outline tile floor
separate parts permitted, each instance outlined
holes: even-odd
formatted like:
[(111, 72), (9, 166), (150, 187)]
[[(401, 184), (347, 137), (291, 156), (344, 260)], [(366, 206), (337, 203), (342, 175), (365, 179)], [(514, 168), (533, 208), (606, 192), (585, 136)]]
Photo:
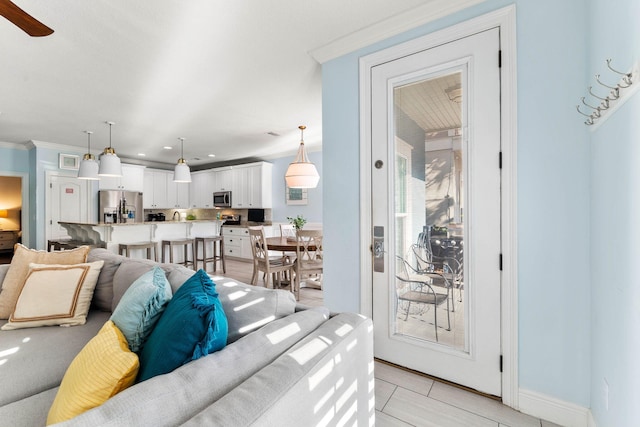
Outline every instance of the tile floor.
[(417, 426), (450, 427), (560, 427), (555, 424), (520, 413), (502, 404), (497, 400), (458, 388), (393, 366), (376, 360), (375, 365), (375, 391), (376, 427), (400, 427)]

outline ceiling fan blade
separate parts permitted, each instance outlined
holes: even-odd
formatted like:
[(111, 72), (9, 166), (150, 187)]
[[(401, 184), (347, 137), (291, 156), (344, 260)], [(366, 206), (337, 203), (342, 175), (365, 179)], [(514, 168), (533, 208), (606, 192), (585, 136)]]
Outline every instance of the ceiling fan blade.
[(53, 30), (31, 16), (9, 0), (0, 0), (0, 14), (31, 36), (36, 37), (47, 36), (53, 33)]

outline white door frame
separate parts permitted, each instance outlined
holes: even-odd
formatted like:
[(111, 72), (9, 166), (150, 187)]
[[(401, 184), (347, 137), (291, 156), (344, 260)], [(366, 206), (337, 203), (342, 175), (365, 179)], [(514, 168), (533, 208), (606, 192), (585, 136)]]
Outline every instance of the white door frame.
[[(52, 177), (73, 178), (75, 176), (54, 170), (45, 170), (45, 227), (44, 240), (43, 244), (47, 251), (46, 243), (51, 233), (52, 226), (51, 222), (52, 218), (51, 203), (52, 203), (51, 196), (52, 196), (51, 189)], [(83, 219), (83, 222), (91, 223), (90, 218), (95, 218), (94, 207), (90, 201), (92, 200), (91, 196), (93, 187), (92, 185), (92, 181), (86, 181), (86, 193), (82, 196), (87, 202), (87, 209), (86, 218)]]
[(373, 160), (371, 153), (371, 68), (380, 64), (492, 28), (500, 28), (501, 68), (500, 72), (501, 104), (500, 114), (502, 163), (501, 185), (502, 189), (501, 223), (502, 268), (501, 283), (501, 341), (503, 361), (502, 384), (502, 402), (515, 409), (519, 408), (518, 395), (519, 386), (518, 375), (518, 309), (517, 254), (517, 193), (516, 148), (517, 138), (516, 49), (515, 6), (511, 5), (427, 35), (360, 58), (359, 71), (360, 93), (360, 211), (361, 234), (360, 261), (361, 270), (360, 309), (362, 314), (372, 316), (373, 295), (372, 288), (372, 257), (371, 246), (373, 242), (371, 216), (372, 203), (371, 196), (371, 169)]

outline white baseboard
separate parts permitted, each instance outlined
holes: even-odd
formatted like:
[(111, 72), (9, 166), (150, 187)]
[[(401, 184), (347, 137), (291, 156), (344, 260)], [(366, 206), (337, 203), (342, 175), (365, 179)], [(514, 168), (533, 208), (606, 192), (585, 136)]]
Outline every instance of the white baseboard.
[(597, 427), (589, 409), (581, 406), (539, 393), (521, 388), (519, 392), (519, 410), (524, 413), (567, 427)]

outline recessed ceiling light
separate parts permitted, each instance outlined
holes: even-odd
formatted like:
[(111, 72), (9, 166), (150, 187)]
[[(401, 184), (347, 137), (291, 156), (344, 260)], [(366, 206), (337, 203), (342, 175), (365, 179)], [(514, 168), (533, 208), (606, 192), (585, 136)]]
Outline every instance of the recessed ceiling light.
[(208, 154), (208, 157), (215, 157), (215, 154)]
[(275, 132), (271, 131), (270, 132), (266, 132), (268, 133), (266, 134), (276, 137), (281, 135)]
[(143, 157), (147, 155), (144, 153), (138, 153), (138, 156), (142, 156)]
[(168, 150), (170, 150), (174, 147), (168, 146), (164, 146), (163, 149)]

